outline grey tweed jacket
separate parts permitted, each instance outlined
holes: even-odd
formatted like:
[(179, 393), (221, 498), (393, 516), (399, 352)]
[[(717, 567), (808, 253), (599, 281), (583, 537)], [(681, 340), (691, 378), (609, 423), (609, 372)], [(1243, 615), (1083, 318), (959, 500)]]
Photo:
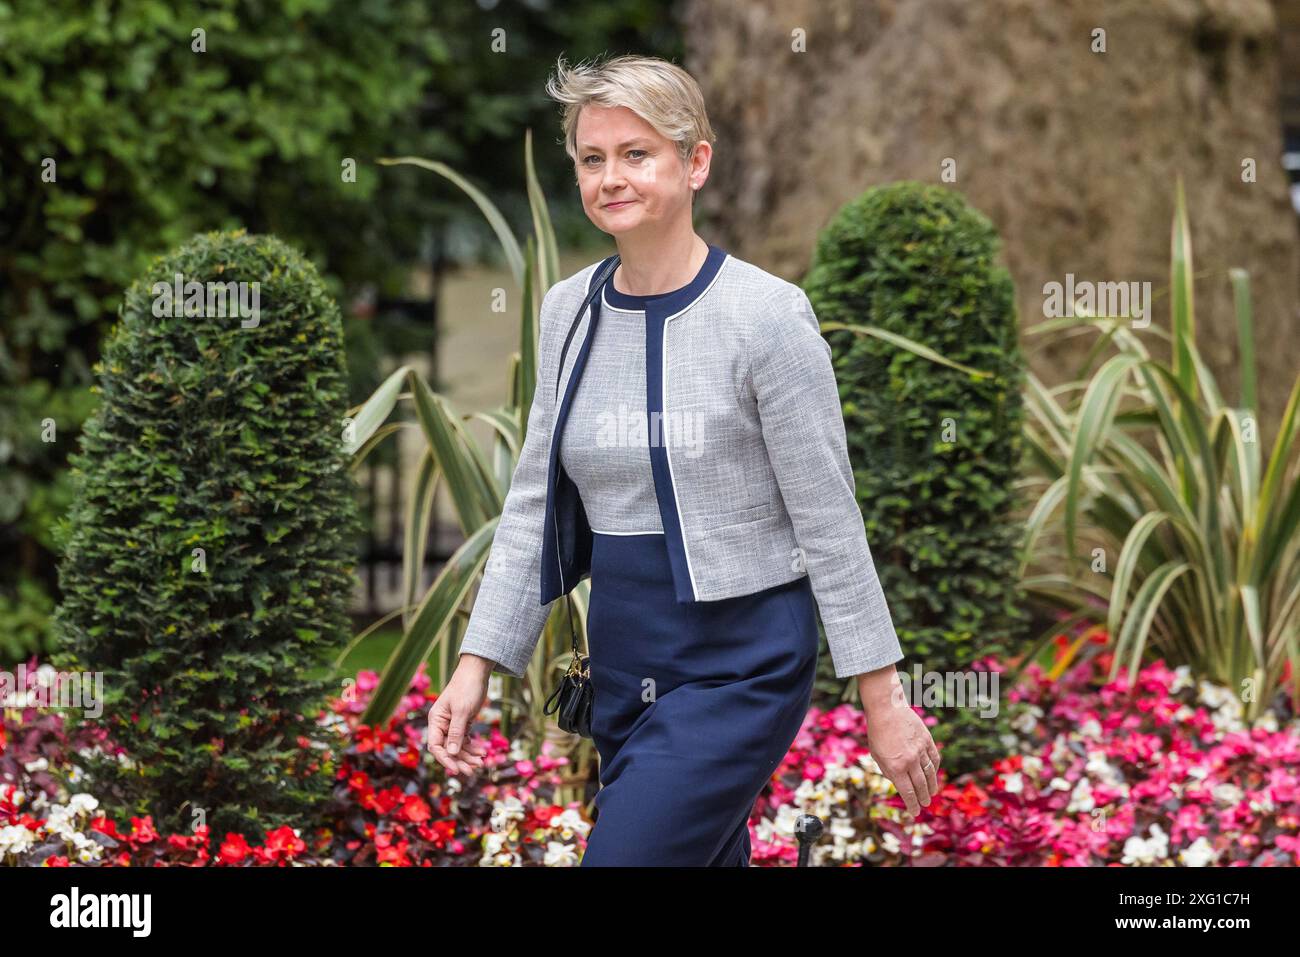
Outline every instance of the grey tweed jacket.
[[(903, 656), (867, 542), (848, 455), (840, 401), (828, 344), (803, 289), (711, 245), (708, 258), (692, 284), (646, 303), (646, 412), (660, 424), (650, 428), (651, 464), (678, 602), (708, 601), (746, 595), (808, 574), (837, 677), (849, 677), (900, 661)], [(564, 472), (553, 435), (563, 435), (565, 416), (599, 325), (600, 293), (573, 327), (575, 314), (610, 256), (555, 284), (544, 296), (540, 313), (538, 376), (523, 445), (460, 651), (492, 659), (497, 671), (522, 676), (555, 601), (590, 573), (591, 533), (576, 487)]]

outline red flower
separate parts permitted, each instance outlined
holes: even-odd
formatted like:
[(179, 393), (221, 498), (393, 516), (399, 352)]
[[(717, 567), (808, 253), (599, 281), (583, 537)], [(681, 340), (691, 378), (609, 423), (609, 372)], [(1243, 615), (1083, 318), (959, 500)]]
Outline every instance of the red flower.
[(410, 866), (410, 862), (407, 856), (409, 842), (404, 839), (392, 846), (386, 842), (382, 845), (377, 841), (377, 851), (376, 858), (379, 863), (386, 863), (398, 866)]
[(418, 824), (430, 820), (431, 812), (427, 803), (418, 795), (413, 794), (405, 797), (396, 816), (400, 819), (408, 822)]
[(266, 849), (276, 861), (284, 861), (300, 854), (306, 849), (306, 845), (291, 828), (286, 825), (267, 833), (267, 838), (265, 844)]
[(401, 802), (404, 796), (400, 788), (394, 786), (377, 792), (362, 793), (358, 802), (362, 808), (373, 810), (378, 814), (382, 816), (386, 815)]
[(250, 850), (246, 840), (241, 834), (228, 832), (217, 857), (217, 863), (224, 865), (233, 866), (241, 864), (248, 855)]
[(954, 805), (959, 811), (969, 817), (979, 817), (986, 814), (987, 793), (972, 782), (966, 785), (962, 790)]
[(353, 736), (358, 753), (375, 752), (381, 752), (386, 744), (396, 744), (400, 738), (396, 732), (359, 724)]
[(125, 840), (118, 830), (114, 820), (101, 816), (92, 819), (90, 827), (92, 831), (97, 831), (105, 834), (119, 841)]
[(151, 815), (143, 818), (132, 817), (132, 831), (127, 840), (133, 844), (145, 844), (154, 842), (159, 836), (153, 825)]
[(565, 809), (555, 805), (543, 807), (538, 807), (532, 814), (537, 821), (539, 826), (545, 827), (549, 827), (552, 819), (563, 814)]
[[(425, 840), (429, 840), (439, 849), (446, 849), (455, 836), (456, 822), (452, 820), (441, 820), (433, 823), (431, 828), (421, 828), (421, 835)], [(432, 831), (426, 835), (425, 831)]]

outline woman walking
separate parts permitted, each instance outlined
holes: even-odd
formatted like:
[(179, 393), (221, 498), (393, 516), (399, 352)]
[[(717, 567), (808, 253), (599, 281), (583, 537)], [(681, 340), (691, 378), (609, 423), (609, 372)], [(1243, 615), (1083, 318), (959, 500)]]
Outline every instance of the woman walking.
[(451, 774), (479, 767), (482, 753), (464, 743), (467, 725), (483, 704), (491, 670), (522, 676), (555, 600), (591, 576), (588, 634), (594, 742), (600, 758), (600, 791), (583, 865), (746, 866), (750, 856), (748, 818), (754, 802), (794, 739), (810, 704), (816, 666), (819, 612), (837, 677), (854, 678), (869, 717), (869, 749), (914, 814), (936, 793), (939, 755), (923, 723), (901, 699), (894, 664), (903, 657), (874, 568), (856, 498), (830, 349), (803, 290), (699, 238), (692, 225), (693, 197), (708, 177), (714, 138), (697, 83), (684, 70), (659, 58), (619, 57), (597, 65), (559, 66), (547, 89), (564, 107), (565, 136), (585, 211), (596, 226), (614, 237), (619, 253), (553, 285), (542, 302), (537, 384), (525, 438), (454, 673), (430, 713), (430, 749)]

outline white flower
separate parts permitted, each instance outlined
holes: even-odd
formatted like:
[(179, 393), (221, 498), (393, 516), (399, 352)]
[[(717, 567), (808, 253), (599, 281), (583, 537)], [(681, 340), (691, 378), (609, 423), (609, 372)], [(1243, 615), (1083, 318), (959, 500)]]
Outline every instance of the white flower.
[(575, 866), (578, 862), (577, 849), (572, 845), (557, 841), (548, 841), (544, 858), (545, 866)]
[(1254, 728), (1259, 728), (1275, 734), (1279, 729), (1276, 713), (1272, 710), (1266, 710), (1258, 717), (1252, 726)]
[(1017, 715), (1009, 722), (1009, 726), (1014, 730), (1022, 734), (1027, 735), (1031, 734), (1038, 725), (1038, 718), (1032, 711), (1038, 711), (1040, 715), (1042, 710), (1035, 707), (1031, 709), (1027, 708)]
[(851, 820), (846, 817), (837, 816), (830, 819), (828, 831), (832, 838), (841, 839), (848, 841), (855, 837), (856, 833)]
[(1109, 763), (1104, 752), (1100, 751), (1093, 751), (1089, 753), (1085, 769), (1088, 774), (1097, 779), (1114, 787), (1128, 789), (1120, 771)]
[(1086, 813), (1092, 811), (1096, 805), (1091, 789), (1091, 781), (1084, 776), (1076, 783), (1069, 802), (1065, 810), (1066, 814)]
[(839, 841), (827, 846), (815, 846), (811, 855), (811, 863), (815, 866), (824, 866), (828, 858), (837, 863), (857, 859), (849, 856), (852, 846)]
[(490, 825), (494, 831), (508, 831), (514, 822), (523, 820), (527, 816), (522, 803), (516, 795), (510, 795), (495, 802), (490, 816)]
[(505, 844), (508, 836), (499, 832), (485, 832), (482, 838), (484, 852), (480, 861), (480, 866), (492, 866), (494, 860)]
[(1080, 737), (1091, 739), (1100, 739), (1103, 733), (1100, 723), (1094, 718), (1090, 718), (1079, 725), (1078, 730)]
[(770, 821), (766, 818), (760, 818), (755, 830), (761, 835), (770, 835), (763, 838), (770, 841), (772, 836), (780, 836), (787, 839), (794, 840), (796, 824), (803, 811), (799, 808), (789, 804), (783, 804), (778, 807), (774, 818)]
[(558, 830), (561, 837), (566, 839), (572, 837), (575, 833), (585, 835), (591, 830), (591, 823), (583, 818), (576, 809), (567, 808), (560, 814), (551, 819), (551, 827)]
[(25, 826), (11, 825), (0, 829), (0, 857), (9, 854), (21, 854), (30, 848), (36, 841), (36, 835)]
[(79, 814), (93, 812), (99, 805), (99, 800), (92, 795), (87, 793), (77, 793), (70, 800), (68, 806), (73, 813)]
[(101, 846), (92, 841), (86, 846), (79, 848), (77, 855), (78, 860), (82, 863), (91, 863), (97, 861), (101, 858), (102, 850)]
[(776, 832), (773, 822), (766, 818), (760, 818), (755, 827), (755, 838), (760, 841), (767, 843), (772, 843)]
[(1242, 789), (1233, 783), (1224, 781), (1217, 784), (1211, 788), (1211, 794), (1217, 802), (1226, 807), (1238, 804), (1244, 796)]
[(529, 751), (525, 741), (522, 737), (516, 737), (511, 743), (509, 754), (510, 761), (515, 762), (526, 760), (531, 760), (533, 756)]
[(1205, 837), (1200, 837), (1187, 848), (1179, 852), (1179, 861), (1186, 866), (1193, 867), (1202, 867), (1213, 863), (1218, 860), (1219, 855), (1212, 847)]
[(1136, 835), (1128, 838), (1125, 844), (1121, 862), (1125, 864), (1152, 864), (1167, 857), (1168, 853), (1168, 838), (1158, 824), (1154, 823), (1149, 828), (1150, 839), (1145, 839)]
[(1258, 796), (1249, 800), (1248, 805), (1253, 813), (1266, 816), (1277, 810), (1276, 806), (1267, 792), (1261, 791)]
[(1013, 772), (1004, 776), (1003, 782), (1004, 790), (1009, 793), (1018, 794), (1023, 792), (1023, 779), (1020, 772)]
[(25, 770), (29, 773), (33, 773), (39, 771), (43, 771), (48, 769), (48, 760), (42, 757), (25, 764)]
[(820, 807), (825, 804), (827, 795), (819, 783), (806, 779), (799, 784), (794, 793), (795, 802), (802, 808), (809, 808), (811, 813), (819, 813), (811, 809), (813, 807)]
[(1198, 700), (1209, 708), (1211, 718), (1216, 728), (1224, 732), (1244, 730), (1243, 718), (1244, 708), (1239, 696), (1232, 689), (1203, 680), (1198, 685)]
[(881, 768), (869, 752), (864, 752), (859, 755), (858, 761), (864, 769), (873, 774), (879, 775), (883, 773)]
[[(47, 833), (57, 836), (68, 842), (76, 832), (76, 828), (68, 819), (65, 813), (56, 813), (52, 811), (46, 820), (45, 826)], [(55, 811), (61, 811), (61, 808), (56, 808)]]

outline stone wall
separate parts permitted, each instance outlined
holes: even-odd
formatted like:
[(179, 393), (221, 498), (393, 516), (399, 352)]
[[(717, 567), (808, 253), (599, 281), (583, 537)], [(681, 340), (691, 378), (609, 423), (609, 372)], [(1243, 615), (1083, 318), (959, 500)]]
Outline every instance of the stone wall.
[[(1253, 276), (1266, 437), (1270, 439), (1300, 365), (1297, 300), (1300, 289), (1300, 233), (1281, 160), (1279, 24), (1269, 0), (856, 0), (690, 0), (683, 9), (688, 68), (703, 86), (718, 141), (710, 179), (699, 197), (701, 232), (738, 255), (797, 283), (809, 265), (817, 233), (842, 205), (872, 185), (903, 179), (940, 182), (944, 160), (955, 162), (957, 188), (995, 223), (1005, 241), (1005, 259), (1016, 281), (1023, 328), (1043, 319), (1043, 283), (1064, 280), (1152, 281), (1158, 296), (1154, 319), (1168, 328), (1168, 260), (1176, 174), (1186, 181), (1197, 274), (1198, 344), (1228, 397), (1238, 396), (1236, 334), (1226, 269), (1240, 264)], [(1060, 338), (1033, 355), (1033, 369), (1050, 384), (1070, 379), (1091, 340)], [(1106, 30), (1107, 53), (1090, 50), (1093, 28)], [(1241, 182), (1246, 157), (1258, 162), (1258, 182)], [(805, 31), (807, 52), (792, 52), (795, 30)]]

